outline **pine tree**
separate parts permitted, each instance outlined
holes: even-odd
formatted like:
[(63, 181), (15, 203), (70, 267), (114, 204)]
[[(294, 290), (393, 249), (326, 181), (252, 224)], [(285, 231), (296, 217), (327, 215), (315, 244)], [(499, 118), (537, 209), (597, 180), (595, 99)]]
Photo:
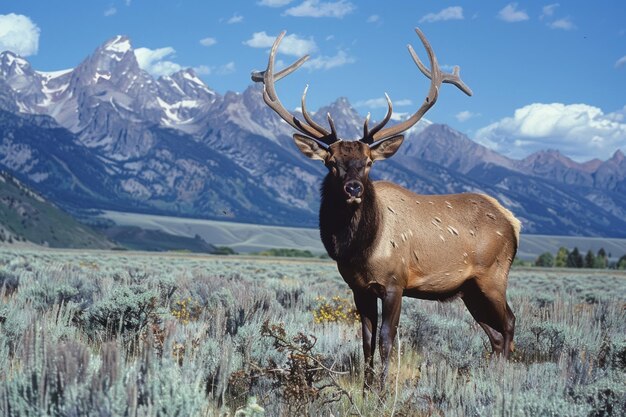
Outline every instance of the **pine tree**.
[(595, 264), (596, 258), (592, 250), (590, 248), (584, 258), (584, 268), (594, 268)]
[(567, 248), (563, 247), (560, 247), (558, 251), (554, 262), (554, 266), (557, 267), (566, 267), (567, 265), (567, 260), (569, 256), (569, 252)]
[(566, 266), (572, 268), (582, 268), (584, 264), (584, 260), (577, 247), (575, 247), (569, 254), (567, 257)]

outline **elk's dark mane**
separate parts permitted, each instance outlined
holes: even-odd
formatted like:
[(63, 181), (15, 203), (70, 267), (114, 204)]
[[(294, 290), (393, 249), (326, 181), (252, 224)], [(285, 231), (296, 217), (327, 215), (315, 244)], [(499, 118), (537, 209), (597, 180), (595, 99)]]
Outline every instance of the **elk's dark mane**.
[(379, 222), (378, 211), (376, 207), (376, 194), (372, 182), (368, 180), (363, 182), (363, 200), (361, 204), (348, 204), (341, 185), (330, 174), (325, 177), (321, 189), (321, 203), (319, 217), (321, 239), (330, 257), (335, 260), (348, 260), (357, 261), (368, 257), (378, 234)]

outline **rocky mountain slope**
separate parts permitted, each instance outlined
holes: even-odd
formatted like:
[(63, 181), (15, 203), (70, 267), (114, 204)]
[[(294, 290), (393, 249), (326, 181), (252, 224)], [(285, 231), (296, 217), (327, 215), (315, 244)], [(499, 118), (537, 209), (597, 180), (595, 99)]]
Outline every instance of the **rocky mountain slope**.
[[(0, 165), (68, 210), (107, 209), (285, 225), (317, 226), (318, 188), (325, 170), (321, 164), (303, 158), (291, 140), (292, 129), (263, 104), (261, 87), (252, 85), (242, 93), (229, 92), (222, 96), (210, 88), (189, 68), (156, 80), (140, 68), (129, 39), (118, 35), (103, 44), (74, 69), (49, 73), (35, 71), (26, 60), (6, 51), (0, 57)], [(509, 159), (478, 144), (450, 127), (423, 120), (406, 134), (405, 144), (394, 158), (376, 165), (373, 176), (394, 181), (421, 193), (486, 192), (498, 198), (522, 220), (527, 233), (600, 236), (626, 236), (626, 161), (620, 150), (610, 159), (579, 164), (554, 151), (540, 152), (520, 161)], [(350, 139), (359, 137), (364, 120), (343, 97), (314, 113), (313, 117), (323, 124), (327, 111), (332, 115), (340, 134)]]

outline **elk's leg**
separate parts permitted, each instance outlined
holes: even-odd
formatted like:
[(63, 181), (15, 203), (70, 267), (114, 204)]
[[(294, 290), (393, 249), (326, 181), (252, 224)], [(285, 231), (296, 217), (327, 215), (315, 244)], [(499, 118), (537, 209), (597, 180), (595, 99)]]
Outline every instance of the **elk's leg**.
[(515, 318), (510, 308), (506, 302), (504, 292), (496, 291), (491, 291), (487, 288), (481, 288), (480, 284), (474, 281), (470, 281), (464, 289), (463, 301), (471, 314), (483, 329), (489, 338), (493, 353), (499, 355), (503, 355), (508, 359), (512, 345), (512, 341), (514, 332)]
[(516, 318), (508, 303), (506, 303), (507, 313), (507, 325), (505, 329), (504, 340), (504, 354), (507, 359), (509, 357), (510, 353), (514, 351), (514, 342), (513, 342), (515, 327)]
[(374, 356), (376, 343), (378, 316), (377, 297), (369, 293), (360, 291), (354, 291), (353, 293), (356, 307), (361, 319), (362, 333), (362, 342), (364, 358), (364, 390), (372, 389), (374, 372)]
[(381, 390), (384, 389), (388, 371), (390, 354), (393, 347), (393, 343), (395, 339), (400, 315), (402, 299), (402, 289), (397, 290), (393, 289), (387, 291), (383, 299), (382, 308), (382, 320), (380, 340), (380, 352), (382, 365), (381, 384)]

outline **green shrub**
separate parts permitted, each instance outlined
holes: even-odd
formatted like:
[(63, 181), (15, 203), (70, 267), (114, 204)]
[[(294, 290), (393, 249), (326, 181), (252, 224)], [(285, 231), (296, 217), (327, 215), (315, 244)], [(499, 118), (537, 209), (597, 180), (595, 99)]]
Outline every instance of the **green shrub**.
[(164, 312), (157, 304), (159, 298), (156, 292), (140, 285), (118, 286), (112, 292), (93, 304), (85, 313), (82, 319), (85, 333), (93, 340), (100, 340), (104, 341), (113, 339), (119, 336), (126, 343), (131, 342), (133, 348), (140, 338), (148, 329), (148, 325), (159, 323)]

